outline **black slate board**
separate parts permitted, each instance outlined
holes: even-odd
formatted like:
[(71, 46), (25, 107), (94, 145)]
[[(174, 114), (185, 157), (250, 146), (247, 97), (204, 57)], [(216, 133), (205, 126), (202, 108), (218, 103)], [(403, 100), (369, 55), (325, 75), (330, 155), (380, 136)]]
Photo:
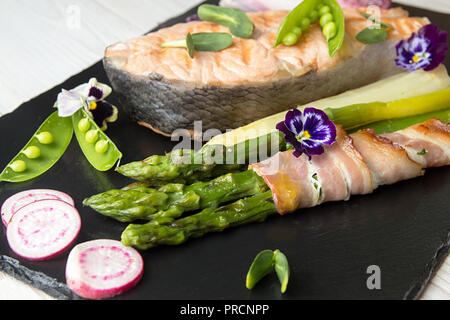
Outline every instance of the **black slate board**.
[[(450, 167), (429, 169), (425, 176), (378, 189), (371, 195), (354, 197), (348, 202), (329, 203), (282, 217), (275, 215), (263, 223), (247, 225), (189, 241), (177, 247), (159, 247), (142, 253), (145, 263), (144, 278), (135, 288), (115, 299), (388, 299), (417, 299), (435, 271), (448, 254), (450, 222)], [(131, 181), (112, 171), (104, 173), (94, 170), (84, 158), (75, 138), (63, 157), (49, 172), (29, 182), (15, 184), (0, 182), (0, 203), (16, 192), (31, 188), (52, 188), (66, 192), (73, 196), (82, 218), (82, 227), (77, 243), (100, 238), (120, 239), (120, 234), (126, 225), (82, 207), (81, 202), (86, 197), (110, 189), (124, 186)], [(101, 82), (109, 83), (100, 62), (99, 62), (70, 79), (20, 106), (17, 110), (0, 118), (0, 167), (4, 167), (10, 159), (26, 142), (38, 126), (52, 111), (52, 106), (61, 88), (70, 89), (94, 76)], [(68, 253), (48, 261), (32, 262), (20, 258), (11, 251), (6, 240), (6, 229), (2, 226), (0, 230), (0, 270), (41, 289), (59, 299), (79, 299), (65, 285), (64, 269)], [(151, 154), (162, 154), (169, 151), (176, 143), (130, 121), (124, 113), (120, 113), (118, 122), (109, 126), (108, 133), (124, 154), (123, 163), (142, 159)], [(275, 274), (263, 280), (251, 292), (245, 288), (245, 275), (254, 256), (261, 250), (266, 248), (281, 249), (288, 257), (291, 268), (291, 277), (286, 295), (281, 295)], [(426, 16), (443, 29), (450, 31), (450, 22), (447, 15), (406, 7), (413, 16)], [(381, 270), (381, 290), (369, 290), (366, 285), (367, 269), (371, 265), (378, 265)], [(167, 21), (158, 28), (181, 22), (197, 10), (193, 10)], [(114, 92), (108, 100), (116, 104)]]

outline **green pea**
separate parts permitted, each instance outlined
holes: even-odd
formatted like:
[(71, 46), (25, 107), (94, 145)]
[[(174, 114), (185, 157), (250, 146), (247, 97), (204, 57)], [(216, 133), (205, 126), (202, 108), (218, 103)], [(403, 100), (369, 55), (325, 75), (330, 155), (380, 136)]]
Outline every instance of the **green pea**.
[(25, 162), (26, 161), (20, 160), (16, 160), (9, 165), (12, 170), (17, 173), (18, 173), (22, 172), (26, 170), (27, 166)]
[(299, 27), (294, 27), (291, 31), (291, 33), (295, 34), (298, 38), (300, 37), (302, 33), (302, 29)]
[(312, 23), (318, 22), (317, 21), (319, 17), (319, 14), (317, 10), (314, 10), (309, 14), (309, 18), (311, 22)]
[(320, 20), (319, 23), (320, 21), (320, 26), (323, 28), (325, 24), (327, 24), (329, 22), (333, 21), (333, 17), (331, 13), (326, 13), (325, 15), (321, 16)]
[(23, 152), (27, 158), (31, 159), (35, 159), (40, 157), (41, 153), (41, 150), (36, 146), (30, 146), (26, 148)]
[(327, 40), (332, 38), (336, 35), (337, 31), (337, 28), (335, 23), (333, 22), (329, 22), (323, 27), (322, 32), (323, 34)]
[(309, 30), (308, 29), (311, 23), (311, 20), (308, 18), (303, 18), (301, 21), (300, 26), (302, 30), (303, 31)]
[(291, 32), (289, 32), (283, 39), (283, 44), (287, 46), (291, 46), (296, 44), (298, 40), (298, 36), (295, 34)]
[[(98, 126), (92, 118), (90, 118), (86, 110), (80, 108), (72, 117), (72, 121), (76, 138), (86, 158), (94, 168), (100, 171), (106, 171), (112, 168), (121, 158), (122, 154), (114, 143)], [(77, 124), (83, 119), (88, 119), (91, 129), (85, 133), (79, 130), (79, 129)], [(91, 135), (93, 135), (95, 139), (90, 140), (85, 137)]]
[(88, 143), (92, 144), (96, 142), (98, 138), (98, 134), (97, 130), (93, 129), (88, 131), (87, 131), (85, 135), (85, 141)]
[[(17, 182), (21, 182), (30, 180), (44, 173), (52, 167), (60, 158), (64, 153), (70, 143), (74, 132), (71, 117), (59, 117), (58, 111), (54, 111), (39, 127), (30, 139), (20, 151), (16, 155), (3, 170), (0, 174), (0, 181)], [(34, 161), (28, 161), (28, 159), (38, 159)]]
[(106, 140), (99, 140), (95, 145), (95, 151), (100, 154), (101, 154), (105, 153), (108, 149), (108, 141)]
[(331, 8), (329, 6), (326, 5), (322, 6), (319, 10), (319, 15), (322, 16), (326, 14), (331, 12)]
[(78, 128), (81, 132), (85, 133), (86, 132), (90, 129), (90, 122), (88, 118), (82, 118), (78, 123)]
[(50, 132), (46, 131), (44, 131), (36, 135), (36, 137), (41, 144), (47, 145), (52, 143), (53, 141), (53, 136)]

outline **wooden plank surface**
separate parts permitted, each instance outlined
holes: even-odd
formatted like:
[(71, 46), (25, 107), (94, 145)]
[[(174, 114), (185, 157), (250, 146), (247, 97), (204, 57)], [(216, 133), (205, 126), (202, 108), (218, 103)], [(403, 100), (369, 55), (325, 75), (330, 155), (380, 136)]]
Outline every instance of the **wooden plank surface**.
[[(0, 22), (2, 50), (0, 50), (0, 115), (11, 112), (21, 104), (60, 83), (101, 59), (106, 46), (118, 41), (141, 35), (169, 18), (179, 14), (198, 4), (201, 0), (35, 0), (1, 0), (0, 5)], [(52, 299), (50, 296), (7, 275), (0, 272), (0, 299)], [(447, 258), (421, 299), (450, 299), (450, 258)], [(401, 0), (395, 2), (416, 6), (450, 14), (450, 0)]]

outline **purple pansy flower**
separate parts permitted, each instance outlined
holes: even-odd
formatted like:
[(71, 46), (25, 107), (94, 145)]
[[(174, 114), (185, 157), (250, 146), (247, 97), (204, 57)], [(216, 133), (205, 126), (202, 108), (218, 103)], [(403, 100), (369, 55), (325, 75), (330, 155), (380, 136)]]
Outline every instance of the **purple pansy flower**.
[(298, 108), (287, 112), (285, 120), (277, 124), (276, 128), (283, 133), (286, 141), (294, 147), (293, 156), (300, 157), (304, 152), (310, 160), (312, 155), (321, 155), (324, 151), (323, 145), (330, 145), (334, 143), (336, 139), (337, 130), (335, 124), (330, 120), (325, 112), (315, 108), (310, 107), (304, 109), (303, 114)]
[(58, 94), (57, 101), (58, 115), (61, 117), (65, 117), (72, 116), (75, 112), (84, 107), (87, 112), (100, 128), (103, 130), (107, 130), (107, 122), (113, 122), (117, 120), (118, 111), (116, 107), (103, 100), (113, 91), (108, 85), (100, 83), (94, 78), (91, 78), (88, 83), (82, 84), (71, 90), (62, 89), (61, 93)]
[(411, 72), (420, 69), (430, 71), (438, 67), (445, 59), (448, 47), (447, 42), (447, 32), (440, 30), (435, 24), (428, 24), (420, 29), (417, 34), (413, 33), (409, 39), (400, 41), (396, 46), (397, 56), (396, 65), (401, 67)]
[(193, 15), (189, 15), (185, 20), (187, 22), (197, 21), (201, 21), (201, 20), (197, 14), (191, 14)]

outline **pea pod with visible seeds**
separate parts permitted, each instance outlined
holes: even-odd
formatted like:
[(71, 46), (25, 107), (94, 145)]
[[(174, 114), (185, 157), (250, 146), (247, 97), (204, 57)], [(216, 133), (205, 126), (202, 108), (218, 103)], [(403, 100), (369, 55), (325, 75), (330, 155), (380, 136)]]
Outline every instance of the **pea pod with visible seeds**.
[(42, 124), (22, 150), (17, 154), (5, 168), (0, 175), (0, 181), (16, 182), (20, 182), (32, 179), (42, 174), (52, 167), (60, 158), (64, 153), (71, 141), (73, 134), (71, 119), (59, 117), (57, 112), (53, 112)]
[[(122, 154), (113, 142), (98, 126), (95, 122), (87, 113), (84, 109), (79, 109), (72, 117), (74, 131), (80, 146), (85, 156), (94, 168), (100, 171), (106, 171), (112, 168), (121, 158)], [(86, 121), (90, 124), (88, 126)], [(89, 130), (85, 131), (87, 127)]]
[(286, 45), (295, 45), (302, 34), (297, 35), (295, 31), (299, 28), (304, 32), (308, 29), (311, 24), (319, 20), (322, 31), (327, 41), (330, 57), (334, 56), (336, 52), (340, 49), (343, 43), (345, 34), (345, 26), (344, 17), (342, 9), (336, 0), (304, 0), (286, 16), (280, 25), (278, 31), (275, 41), (274, 46), (275, 47), (282, 43)]

